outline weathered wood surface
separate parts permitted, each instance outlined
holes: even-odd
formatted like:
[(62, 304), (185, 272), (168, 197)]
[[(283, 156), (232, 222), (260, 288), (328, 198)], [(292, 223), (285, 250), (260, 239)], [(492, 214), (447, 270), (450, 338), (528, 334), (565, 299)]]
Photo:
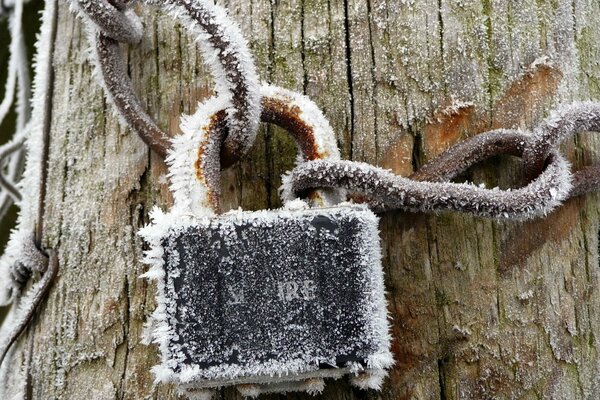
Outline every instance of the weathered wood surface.
[[(263, 79), (308, 94), (321, 106), (335, 128), (344, 157), (386, 166), (405, 176), (451, 144), (493, 127), (533, 127), (557, 103), (600, 98), (600, 4), (594, 0), (563, 1), (465, 0), (380, 0), (232, 0), (225, 2), (249, 38)], [(593, 399), (600, 398), (600, 304), (598, 251), (599, 211), (597, 195), (573, 200), (545, 219), (525, 223), (489, 221), (456, 214), (425, 215), (396, 212), (382, 216), (381, 233), (397, 364), (381, 393), (354, 390), (344, 381), (329, 383), (322, 399), (380, 398), (385, 399)], [(158, 361), (156, 347), (143, 345), (144, 321), (154, 308), (154, 288), (138, 277), (146, 270), (140, 262), (143, 245), (136, 233), (154, 204), (167, 208), (170, 202), (163, 164), (140, 140), (120, 125), (93, 76), (81, 24), (61, 1), (56, 46), (45, 243), (60, 250), (61, 274), (34, 323), (12, 357), (16, 375), (32, 346), (30, 399), (176, 399), (171, 386), (155, 386), (149, 368)], [(129, 65), (138, 93), (160, 125), (176, 133), (180, 112), (191, 113), (197, 101), (209, 95), (212, 86), (189, 35), (167, 18), (147, 9), (140, 9), (146, 32), (142, 45), (127, 50)], [(277, 206), (280, 175), (294, 164), (294, 146), (285, 133), (267, 126), (242, 164), (224, 173), (225, 206), (252, 209)], [(518, 172), (516, 161), (497, 157), (464, 177), (492, 185), (509, 185)], [(576, 165), (598, 161), (599, 140), (586, 133), (569, 142), (564, 149)], [(223, 399), (239, 398), (234, 389), (224, 390)]]

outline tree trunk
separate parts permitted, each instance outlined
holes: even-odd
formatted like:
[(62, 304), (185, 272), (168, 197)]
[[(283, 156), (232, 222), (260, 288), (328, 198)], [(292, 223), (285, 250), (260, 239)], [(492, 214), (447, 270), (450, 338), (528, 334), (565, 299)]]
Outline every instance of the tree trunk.
[[(600, 97), (600, 5), (597, 1), (431, 0), (229, 0), (224, 3), (245, 31), (264, 80), (307, 94), (322, 107), (336, 131), (343, 157), (380, 165), (406, 176), (455, 142), (496, 127), (532, 128), (558, 103)], [(600, 399), (599, 203), (596, 194), (570, 201), (548, 217), (524, 223), (487, 220), (454, 213), (430, 215), (395, 212), (382, 215), (381, 232), (390, 313), (393, 319), (393, 351), (397, 362), (381, 393), (355, 390), (344, 380), (328, 382), (323, 399), (377, 398), (390, 399)], [(148, 210), (156, 204), (166, 209), (171, 203), (164, 164), (140, 139), (121, 126), (92, 71), (81, 21), (74, 17), (65, 1), (60, 1), (54, 55), (53, 100), (45, 207), (44, 244), (60, 252), (60, 274), (36, 318), (11, 355), (8, 382), (23, 368), (30, 369), (27, 392), (30, 399), (177, 399), (173, 386), (154, 384), (150, 368), (158, 362), (158, 348), (142, 344), (145, 320), (155, 308), (154, 287), (139, 277), (147, 268), (140, 262), (144, 245), (135, 232), (148, 221)], [(176, 133), (181, 113), (193, 113), (196, 102), (209, 96), (213, 86), (191, 37), (168, 17), (138, 5), (146, 29), (142, 44), (126, 48), (131, 76), (147, 109), (163, 128)], [(251, 210), (278, 206), (280, 175), (294, 165), (295, 145), (285, 132), (270, 126), (263, 128), (251, 153), (238, 165), (223, 173), (224, 206)], [(465, 179), (506, 188), (520, 172), (515, 159), (498, 157), (465, 173)], [(563, 147), (575, 167), (597, 161), (598, 138), (583, 133)], [(235, 389), (225, 389), (223, 399), (240, 398)], [(8, 399), (21, 388), (9, 387)]]

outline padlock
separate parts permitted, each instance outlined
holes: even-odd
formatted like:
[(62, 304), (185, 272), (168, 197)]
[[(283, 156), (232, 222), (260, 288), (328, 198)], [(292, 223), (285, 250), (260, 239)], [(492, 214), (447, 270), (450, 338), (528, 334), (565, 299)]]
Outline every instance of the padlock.
[[(154, 314), (153, 340), (160, 346), (161, 364), (153, 368), (158, 382), (176, 383), (182, 392), (193, 398), (209, 398), (216, 388), (235, 385), (243, 396), (253, 397), (266, 392), (305, 391), (316, 394), (323, 390), (325, 379), (351, 375), (353, 384), (363, 388), (379, 388), (393, 360), (390, 350), (390, 331), (385, 297), (377, 216), (364, 206), (348, 204), (335, 206), (311, 207), (298, 199), (280, 209), (251, 212), (238, 210), (219, 215), (219, 154), (224, 135), (226, 104), (216, 98), (200, 106), (196, 114), (183, 120), (181, 129), (183, 134), (174, 139), (168, 160), (174, 205), (168, 213), (155, 208), (151, 215), (152, 223), (140, 232), (150, 246), (145, 261), (152, 266), (145, 276), (157, 281), (157, 308)], [(307, 110), (312, 104), (302, 96), (269, 88), (269, 95), (297, 105), (299, 120), (309, 121), (318, 142), (331, 148), (320, 153), (336, 159), (339, 155), (333, 133), (322, 114)]]

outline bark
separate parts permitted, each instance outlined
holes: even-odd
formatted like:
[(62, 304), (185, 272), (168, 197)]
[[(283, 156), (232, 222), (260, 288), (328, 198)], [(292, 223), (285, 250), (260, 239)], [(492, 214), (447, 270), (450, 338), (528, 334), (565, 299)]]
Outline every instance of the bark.
[[(558, 1), (468, 0), (379, 1), (371, 0), (230, 0), (225, 3), (248, 36), (263, 79), (310, 95), (322, 108), (336, 130), (344, 158), (370, 162), (406, 175), (452, 144), (493, 127), (533, 127), (558, 103), (600, 97), (600, 5), (596, 0)], [(598, 196), (592, 195), (572, 200), (546, 218), (524, 223), (493, 221), (456, 214), (427, 215), (396, 212), (382, 215), (381, 234), (397, 364), (381, 393), (353, 390), (346, 381), (329, 382), (321, 398), (446, 399), (499, 398), (600, 399), (600, 307), (598, 241), (600, 222)], [(36, 318), (12, 355), (9, 379), (28, 363), (30, 399), (175, 399), (173, 387), (154, 384), (150, 368), (158, 362), (158, 348), (142, 344), (144, 322), (155, 307), (154, 288), (138, 277), (147, 269), (141, 262), (143, 244), (136, 234), (154, 204), (167, 208), (171, 200), (165, 178), (166, 166), (133, 134), (121, 127), (92, 72), (81, 22), (60, 2), (54, 66), (55, 70), (45, 211), (44, 243), (60, 252), (60, 275)], [(196, 102), (211, 94), (212, 83), (189, 35), (169, 18), (146, 8), (137, 8), (145, 23), (144, 43), (126, 49), (132, 78), (149, 112), (162, 127), (176, 133), (180, 114), (193, 112)], [(290, 138), (278, 128), (264, 127), (251, 153), (238, 165), (223, 173), (224, 208), (258, 209), (279, 206), (277, 192), (281, 174), (293, 165), (296, 150)], [(467, 172), (464, 179), (507, 187), (519, 173), (515, 160), (499, 157)], [(598, 138), (583, 133), (563, 147), (576, 166), (597, 161)], [(235, 389), (225, 389), (223, 399), (239, 398)]]

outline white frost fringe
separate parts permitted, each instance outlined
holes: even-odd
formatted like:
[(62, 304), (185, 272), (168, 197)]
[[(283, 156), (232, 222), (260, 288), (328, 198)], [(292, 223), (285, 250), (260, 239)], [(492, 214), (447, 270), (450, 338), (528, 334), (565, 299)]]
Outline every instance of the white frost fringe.
[[(18, 184), (24, 199), (19, 203), (20, 209), (16, 228), (12, 233), (4, 253), (0, 259), (0, 303), (6, 303), (11, 300), (10, 295), (12, 288), (10, 276), (10, 269), (17, 260), (24, 261), (29, 247), (25, 244), (33, 239), (33, 229), (38, 217), (38, 204), (40, 196), (41, 172), (42, 166), (44, 124), (46, 105), (46, 94), (49, 88), (48, 78), (51, 65), (52, 33), (54, 29), (54, 16), (56, 4), (56, 0), (46, 0), (45, 7), (42, 16), (42, 25), (35, 45), (34, 68), (33, 95), (31, 100), (32, 110), (31, 118), (21, 134), (26, 136), (25, 147), (27, 152), (25, 168), (22, 180)], [(16, 0), (15, 12), (22, 5), (22, 1)]]
[(241, 73), (247, 85), (248, 93), (248, 102), (250, 118), (248, 126), (239, 126), (241, 121), (235, 121), (231, 115), (234, 111), (231, 104), (233, 93), (233, 83), (228, 81), (226, 72), (218, 57), (221, 50), (214, 47), (209, 40), (210, 36), (190, 17), (184, 8), (176, 2), (160, 0), (144, 0), (148, 4), (163, 8), (176, 20), (180, 22), (196, 35), (196, 40), (199, 45), (203, 55), (203, 59), (210, 69), (215, 81), (217, 96), (227, 99), (230, 103), (228, 109), (230, 127), (244, 132), (247, 137), (245, 150), (248, 150), (254, 141), (260, 120), (261, 109), (259, 80), (253, 58), (250, 53), (248, 43), (241, 31), (238, 24), (228, 16), (226, 9), (209, 1), (202, 1), (203, 7), (207, 10), (215, 24), (219, 26), (226, 39), (230, 42), (228, 52), (237, 54), (240, 62), (236, 67)]
[[(51, 65), (52, 34), (55, 24), (54, 20), (56, 0), (46, 0), (44, 10), (42, 14), (42, 25), (35, 45), (33, 95), (31, 100), (32, 110), (31, 118), (22, 133), (26, 138), (25, 144), (27, 152), (25, 170), (19, 186), (24, 198), (19, 205), (20, 209), (16, 227), (11, 234), (6, 250), (0, 260), (0, 303), (7, 303), (11, 300), (10, 295), (13, 290), (10, 277), (10, 269), (18, 259), (22, 261), (27, 258), (27, 253), (30, 248), (27, 244), (33, 239), (33, 228), (38, 216), (38, 204), (40, 193), (44, 126), (46, 103), (46, 95), (49, 83), (48, 78)], [(20, 399), (24, 393), (19, 388), (25, 388), (26, 373), (17, 374), (9, 384), (5, 381), (7, 377), (7, 369), (12, 366), (5, 362), (0, 372), (0, 399), (9, 398)], [(26, 298), (19, 302), (18, 306), (13, 306), (4, 324), (6, 329), (10, 329), (21, 309), (26, 309), (30, 300)], [(15, 13), (22, 4), (23, 0), (15, 0)]]

